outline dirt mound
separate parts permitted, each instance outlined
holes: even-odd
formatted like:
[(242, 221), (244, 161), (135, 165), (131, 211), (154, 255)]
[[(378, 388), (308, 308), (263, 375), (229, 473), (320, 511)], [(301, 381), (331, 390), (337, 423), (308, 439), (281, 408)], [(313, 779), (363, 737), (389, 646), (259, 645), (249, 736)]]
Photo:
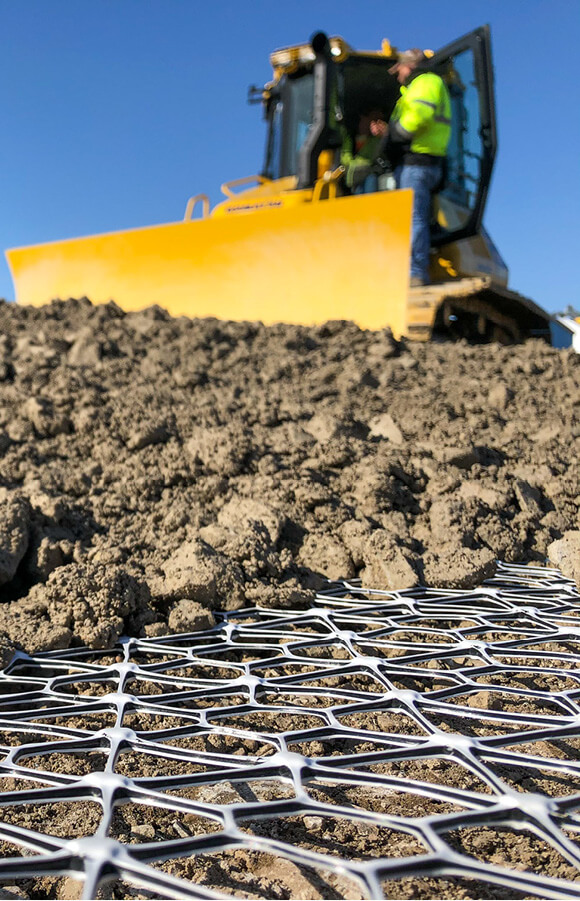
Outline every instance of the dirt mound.
[(315, 328), (172, 318), (158, 307), (126, 315), (114, 303), (94, 308), (88, 301), (67, 301), (36, 309), (0, 304), (0, 556), (0, 629), (6, 641), (32, 651), (82, 642), (106, 648), (124, 631), (152, 635), (212, 621), (212, 610), (255, 604), (304, 607), (325, 578), (359, 578), (375, 587), (404, 588), (422, 583), (468, 589), (493, 573), (495, 560), (544, 562), (549, 546), (579, 529), (580, 428), (576, 423), (580, 381), (580, 357), (533, 341), (519, 347), (396, 343), (389, 332), (363, 332), (349, 322), (331, 322)]

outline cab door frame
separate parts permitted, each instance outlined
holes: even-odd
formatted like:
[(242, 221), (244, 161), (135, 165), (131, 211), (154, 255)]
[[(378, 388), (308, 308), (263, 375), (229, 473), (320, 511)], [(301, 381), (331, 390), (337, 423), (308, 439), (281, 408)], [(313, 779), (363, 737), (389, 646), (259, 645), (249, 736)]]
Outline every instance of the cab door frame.
[(432, 243), (438, 246), (471, 237), (479, 232), (481, 228), (497, 147), (493, 65), (491, 53), (491, 38), (489, 25), (484, 25), (456, 40), (437, 51), (430, 61), (430, 67), (436, 72), (442, 71), (449, 59), (471, 49), (473, 56), (474, 73), (479, 100), (479, 134), (481, 141), (482, 151), (475, 203), (466, 222), (461, 227), (451, 231), (433, 235)]

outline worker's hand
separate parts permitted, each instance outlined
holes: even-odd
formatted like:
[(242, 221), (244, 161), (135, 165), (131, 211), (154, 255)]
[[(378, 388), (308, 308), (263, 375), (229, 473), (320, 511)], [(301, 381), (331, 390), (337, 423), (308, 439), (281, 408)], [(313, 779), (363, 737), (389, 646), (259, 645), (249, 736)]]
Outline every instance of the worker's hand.
[(386, 122), (382, 120), (372, 120), (369, 127), (371, 135), (376, 136), (386, 136), (388, 132), (388, 126)]

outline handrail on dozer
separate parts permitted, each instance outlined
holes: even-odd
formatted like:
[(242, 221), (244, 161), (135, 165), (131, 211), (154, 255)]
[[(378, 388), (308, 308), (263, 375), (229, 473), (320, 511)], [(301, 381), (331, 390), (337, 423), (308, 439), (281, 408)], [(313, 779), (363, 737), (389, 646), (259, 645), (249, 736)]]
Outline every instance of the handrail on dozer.
[(263, 175), (252, 175), (232, 180), (221, 185), (221, 192), (229, 198), (232, 198), (236, 196), (235, 192), (231, 190), (234, 187), (238, 187), (256, 182), (261, 185), (269, 183), (273, 180)]
[(210, 210), (210, 204), (209, 197), (205, 194), (199, 194), (189, 198), (186, 206), (186, 210), (184, 216), (184, 221), (188, 222), (193, 219), (193, 212), (195, 207), (200, 200), (202, 203), (202, 219), (208, 218)]

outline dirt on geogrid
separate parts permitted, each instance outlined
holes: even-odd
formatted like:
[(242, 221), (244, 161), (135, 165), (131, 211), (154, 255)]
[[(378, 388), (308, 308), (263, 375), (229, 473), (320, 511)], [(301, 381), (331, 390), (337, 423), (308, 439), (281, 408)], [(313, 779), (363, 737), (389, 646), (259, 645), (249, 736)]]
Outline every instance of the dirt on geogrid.
[[(122, 634), (153, 637), (209, 627), (216, 611), (256, 605), (304, 609), (327, 579), (359, 578), (369, 587), (403, 589), (423, 584), (470, 589), (494, 573), (495, 561), (552, 563), (578, 580), (580, 486), (580, 357), (534, 340), (518, 347), (396, 343), (388, 331), (366, 332), (345, 321), (315, 327), (175, 319), (157, 307), (126, 315), (113, 303), (94, 308), (88, 301), (67, 301), (36, 309), (0, 303), (0, 632), (5, 663), (16, 647), (30, 653), (84, 644), (96, 649), (111, 647)], [(167, 861), (162, 867), (174, 875), (244, 897), (360, 897), (360, 888), (334, 872), (321, 879), (281, 858), (246, 849)], [(426, 852), (414, 837), (339, 817), (295, 816), (276, 823), (250, 822), (247, 827), (308, 849), (362, 860), (383, 855), (412, 857)], [(537, 836), (484, 826), (456, 832), (456, 849), (479, 859), (576, 880), (577, 873)], [(128, 844), (211, 831), (211, 824), (195, 817), (177, 824), (161, 810), (127, 803), (118, 809), (111, 836)], [(96, 803), (69, 810), (66, 805), (16, 806), (2, 818), (21, 826), (72, 839), (93, 834), (101, 817)], [(506, 897), (503, 887), (466, 880), (414, 877), (412, 866), (407, 877), (389, 883), (389, 897)], [(56, 875), (0, 886), (1, 898), (79, 897), (80, 884)], [(455, 783), (475, 791), (490, 791), (451, 762), (398, 763), (401, 778)], [(79, 774), (103, 767), (100, 753), (75, 758), (56, 754), (43, 760), (40, 769)], [(394, 813), (395, 792), (349, 798), (339, 789), (334, 803)], [(225, 784), (187, 790), (194, 801), (237, 803), (239, 789)], [(513, 784), (520, 790), (564, 794), (578, 790), (574, 780), (552, 787), (527, 774)], [(118, 883), (108, 897), (156, 897)], [(424, 797), (400, 815), (425, 816), (434, 802)], [(274, 798), (271, 786), (252, 787), (265, 802)], [(21, 781), (2, 778), (2, 791), (19, 790)], [(535, 748), (532, 753), (556, 757), (560, 750)], [(4, 841), (0, 856), (11, 856), (15, 849)]]
[(153, 636), (202, 628), (213, 622), (213, 611), (255, 604), (304, 608), (325, 579), (356, 578), (375, 588), (408, 588), (419, 584), (470, 588), (493, 573), (496, 560), (544, 562), (547, 554), (565, 573), (578, 578), (580, 487), (580, 357), (534, 340), (517, 347), (398, 343), (388, 331), (363, 331), (351, 323), (337, 321), (313, 327), (173, 318), (157, 307), (126, 315), (113, 303), (100, 306), (70, 300), (35, 309), (0, 303), (0, 594), (0, 628), (8, 655), (13, 645), (31, 652), (83, 643), (95, 648), (110, 647), (122, 633)]

